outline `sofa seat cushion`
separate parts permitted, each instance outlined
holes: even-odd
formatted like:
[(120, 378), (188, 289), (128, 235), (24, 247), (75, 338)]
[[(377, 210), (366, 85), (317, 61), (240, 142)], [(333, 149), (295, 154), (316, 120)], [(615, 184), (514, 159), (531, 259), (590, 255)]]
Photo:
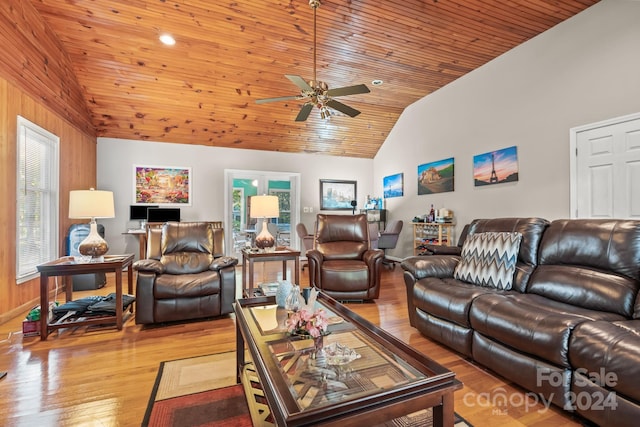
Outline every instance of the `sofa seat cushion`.
[(465, 327), (470, 327), (469, 318), (469, 311), (475, 298), (481, 295), (488, 294), (508, 292), (509, 291), (502, 291), (492, 288), (479, 286), (450, 278), (443, 278), (427, 277), (416, 282), (413, 288), (413, 305), (418, 309), (433, 316), (446, 320)]
[(617, 322), (585, 322), (576, 327), (571, 336), (569, 350), (569, 359), (574, 369), (583, 369), (582, 373), (600, 385), (634, 400), (640, 403), (640, 388), (637, 383), (640, 378), (640, 320), (629, 320)]
[(196, 298), (220, 293), (220, 277), (217, 271), (212, 271), (208, 270), (203, 272), (194, 274), (185, 274), (177, 275), (165, 274), (156, 277), (154, 288), (154, 299)]
[(568, 350), (571, 331), (578, 325), (586, 321), (605, 320), (613, 321), (625, 319), (621, 316), (613, 313), (595, 311), (573, 306), (552, 300), (538, 295), (512, 293), (514, 294), (487, 294), (478, 296), (473, 302), (469, 315), (471, 327), (476, 331), (490, 338), (520, 351), (537, 357), (560, 366), (569, 367)]
[(326, 260), (322, 263), (321, 272), (321, 277), (322, 289), (328, 291), (350, 292), (355, 291), (365, 291), (369, 289), (369, 279), (368, 266), (364, 261), (358, 260), (342, 260), (336, 261)]

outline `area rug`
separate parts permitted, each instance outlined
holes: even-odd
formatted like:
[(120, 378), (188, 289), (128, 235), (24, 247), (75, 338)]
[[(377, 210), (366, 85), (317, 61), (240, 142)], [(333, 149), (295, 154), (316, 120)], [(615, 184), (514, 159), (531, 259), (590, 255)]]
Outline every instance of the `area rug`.
[[(238, 426), (243, 427), (259, 426), (264, 427), (273, 427), (272, 419), (256, 374), (252, 369), (246, 369), (244, 385), (236, 383), (236, 359), (235, 352), (223, 353), (178, 360), (162, 362), (159, 369), (142, 425), (146, 427)], [(385, 427), (426, 427), (431, 425), (431, 410), (427, 409), (393, 420), (381, 425)], [(455, 427), (472, 427), (469, 423), (455, 413)]]

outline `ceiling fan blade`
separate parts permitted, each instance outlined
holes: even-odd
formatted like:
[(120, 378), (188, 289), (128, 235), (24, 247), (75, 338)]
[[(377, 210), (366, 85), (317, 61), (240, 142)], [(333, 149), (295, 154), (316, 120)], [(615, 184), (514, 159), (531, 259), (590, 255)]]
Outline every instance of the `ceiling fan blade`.
[(354, 117), (360, 114), (360, 111), (346, 105), (335, 100), (331, 99), (326, 102), (325, 105), (341, 112), (351, 117)]
[(369, 93), (370, 91), (364, 83), (359, 85), (350, 86), (341, 88), (329, 89), (327, 92), (327, 96), (334, 97), (339, 96), (343, 96), (357, 94)]
[(305, 103), (307, 104), (304, 104), (296, 118), (295, 121), (305, 121), (308, 117), (309, 116), (312, 109), (313, 109), (314, 105), (310, 103)]
[(299, 99), (299, 95), (295, 95), (297, 96), (288, 96), (269, 98), (263, 99), (259, 99), (255, 101), (257, 104), (261, 104), (280, 101), (291, 100), (295, 100)]
[(295, 75), (285, 75), (286, 79), (287, 78), (293, 83), (297, 86), (304, 91), (313, 91), (313, 89), (302, 77)]

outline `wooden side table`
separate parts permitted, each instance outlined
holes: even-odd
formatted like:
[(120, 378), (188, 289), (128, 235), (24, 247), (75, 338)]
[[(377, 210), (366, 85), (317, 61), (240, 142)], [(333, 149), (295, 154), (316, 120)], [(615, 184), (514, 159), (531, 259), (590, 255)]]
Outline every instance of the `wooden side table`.
[(289, 248), (268, 252), (257, 252), (246, 248), (242, 250), (242, 269), (243, 275), (242, 279), (243, 289), (243, 293), (245, 297), (252, 297), (255, 291), (254, 284), (254, 262), (282, 261), (283, 280), (287, 279), (287, 261), (292, 260), (295, 264), (294, 274), (295, 278), (295, 284), (299, 285), (300, 281), (299, 257), (302, 252)]
[(131, 235), (137, 238), (139, 246), (139, 259), (146, 259), (147, 232), (146, 228), (142, 229), (130, 229), (123, 233), (123, 235)]
[[(122, 270), (127, 267), (128, 293), (133, 295), (133, 276), (132, 265), (135, 254), (126, 254), (124, 255), (108, 255), (104, 257), (104, 262), (86, 263), (76, 263), (74, 257), (68, 256), (37, 266), (40, 276), (40, 286), (41, 328), (40, 332), (41, 340), (46, 340), (50, 332), (57, 329), (78, 326), (111, 323), (115, 323), (118, 330), (122, 330), (124, 321), (122, 282)], [(68, 320), (49, 323), (48, 319), (49, 303), (49, 294), (48, 279), (52, 276), (62, 276), (66, 291), (66, 302), (71, 301), (73, 290), (71, 276), (78, 274), (90, 274), (100, 272), (114, 272), (116, 277), (116, 316), (97, 316), (80, 320)]]

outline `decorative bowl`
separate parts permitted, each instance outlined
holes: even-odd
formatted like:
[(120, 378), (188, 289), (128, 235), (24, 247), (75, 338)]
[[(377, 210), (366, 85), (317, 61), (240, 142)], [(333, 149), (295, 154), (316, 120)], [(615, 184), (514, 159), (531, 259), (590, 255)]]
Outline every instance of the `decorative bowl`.
[(325, 356), (326, 364), (331, 365), (336, 365), (338, 366), (347, 364), (361, 357), (356, 351), (348, 347), (336, 342), (324, 347), (323, 351)]

